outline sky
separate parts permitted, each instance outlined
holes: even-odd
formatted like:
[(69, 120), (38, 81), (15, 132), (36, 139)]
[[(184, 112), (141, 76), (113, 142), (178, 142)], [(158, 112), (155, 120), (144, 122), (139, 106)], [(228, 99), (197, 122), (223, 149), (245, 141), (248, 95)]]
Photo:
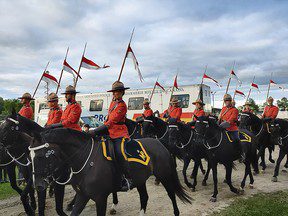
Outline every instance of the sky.
[[(178, 84), (183, 85), (200, 83), (206, 65), (208, 75), (219, 81), (224, 86), (220, 89), (215, 85), (209, 84), (215, 92), (216, 107), (223, 96), (230, 71), (235, 60), (234, 71), (244, 84), (239, 89), (247, 94), (249, 87), (254, 75), (261, 92), (252, 91), (251, 97), (260, 103), (266, 99), (267, 85), (272, 73), (272, 79), (288, 89), (288, 39), (288, 1), (280, 0), (269, 1), (257, 0), (238, 0), (233, 1), (225, 0), (209, 0), (205, 1), (195, 0), (159, 1), (151, 0), (65, 0), (0, 0), (0, 96), (4, 98), (15, 98), (20, 96), (25, 92), (33, 92), (48, 61), (50, 61), (48, 71), (57, 78), (59, 78), (65, 53), (68, 46), (69, 50), (67, 62), (77, 70), (79, 65), (85, 43), (87, 42), (85, 57), (92, 60), (100, 65), (109, 64), (111, 68), (96, 71), (81, 69), (81, 75), (83, 79), (79, 81), (77, 88), (81, 93), (102, 92), (111, 88), (111, 84), (117, 79), (133, 26), (135, 31), (131, 46), (138, 60), (145, 81), (141, 83), (138, 78), (131, 59), (127, 60), (121, 80), (128, 86), (132, 88), (143, 88), (152, 87), (159, 75), (159, 82), (165, 86), (172, 86), (175, 73), (179, 73)], [(72, 83), (72, 75), (64, 72), (61, 92), (65, 90), (65, 86)], [(271, 95), (278, 99), (287, 95), (287, 91), (281, 91), (274, 87), (271, 91)], [(44, 85), (43, 81), (35, 97), (44, 96)], [(231, 83), (230, 94), (235, 90), (236, 80)], [(241, 97), (236, 97), (240, 104), (244, 101)], [(50, 85), (51, 91), (55, 91), (54, 87)]]

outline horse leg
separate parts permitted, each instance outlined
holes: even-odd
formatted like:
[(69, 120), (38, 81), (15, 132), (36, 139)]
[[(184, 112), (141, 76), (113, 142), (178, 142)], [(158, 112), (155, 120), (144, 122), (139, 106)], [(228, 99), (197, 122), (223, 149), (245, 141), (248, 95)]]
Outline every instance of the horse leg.
[(137, 187), (138, 192), (140, 196), (141, 209), (140, 210), (140, 216), (144, 216), (146, 211), (148, 199), (149, 198), (148, 195), (147, 191), (146, 184), (142, 184), (144, 185)]
[(286, 168), (288, 168), (288, 155), (287, 153), (286, 162), (284, 166)]
[(167, 179), (166, 179), (162, 181), (161, 182), (166, 190), (168, 195), (171, 200), (173, 205), (174, 213), (175, 216), (179, 216), (180, 213), (177, 205), (175, 194), (175, 189), (172, 181)]
[(113, 198), (113, 203), (111, 207), (110, 212), (111, 215), (115, 215), (117, 211), (116, 212), (116, 208), (118, 204), (118, 199), (117, 192), (113, 192), (112, 194)]
[(54, 186), (54, 192), (55, 198), (56, 210), (57, 214), (61, 216), (67, 216), (67, 215), (63, 210), (63, 204), (65, 189), (65, 185), (60, 185), (56, 183)]
[(97, 216), (104, 216), (106, 215), (107, 203), (107, 199), (108, 195), (104, 196), (98, 196), (102, 198), (97, 199), (96, 204), (96, 208)]
[(245, 162), (244, 161), (245, 167), (245, 171), (243, 179), (241, 183), (240, 190), (243, 191), (244, 191), (245, 183), (246, 183), (246, 179), (249, 174), (249, 169), (250, 167), (250, 171), (251, 173), (250, 162), (247, 161), (247, 158)]
[(278, 174), (279, 176), (279, 171), (281, 162), (285, 156), (285, 153), (281, 147), (279, 153), (279, 154), (276, 164), (274, 171), (274, 174), (272, 178), (272, 182), (277, 182), (278, 179), (277, 178)]
[(44, 216), (45, 214), (45, 210), (46, 194), (46, 189), (44, 190), (38, 191), (37, 189), (38, 201), (38, 215), (40, 216)]
[(30, 204), (34, 212), (36, 210), (37, 206), (36, 207), (35, 192), (33, 186), (32, 171), (32, 167), (23, 167), (22, 173), (24, 178), (27, 183), (26, 188), (25, 186), (26, 191), (24, 189), (25, 193), (27, 191), (27, 196), (29, 193), (30, 200)]
[(80, 215), (81, 211), (82, 212), (86, 205), (89, 200), (89, 198), (85, 196), (80, 192), (79, 191), (76, 195), (76, 197), (75, 204), (71, 213), (71, 216), (76, 216)]
[(34, 215), (34, 211), (33, 210), (29, 204), (29, 200), (27, 194), (25, 195), (27, 196), (22, 196), (23, 192), (18, 186), (17, 183), (16, 177), (16, 173), (15, 168), (16, 166), (12, 164), (13, 165), (7, 166), (7, 173), (9, 177), (11, 186), (20, 196), (21, 201), (23, 205), (25, 211), (27, 215)]
[(254, 178), (252, 172), (251, 166), (248, 167), (249, 176), (250, 180), (249, 186), (252, 190), (254, 188), (253, 183), (254, 185)]
[(272, 155), (273, 151), (273, 147), (268, 147), (269, 155), (269, 160), (271, 163), (275, 163), (275, 160), (273, 160)]
[(207, 186), (207, 182), (211, 168), (211, 166), (209, 162), (207, 164), (207, 172), (205, 174), (204, 178), (202, 182), (202, 186)]
[(260, 167), (261, 166), (262, 166), (262, 170), (263, 172), (266, 168), (265, 157), (265, 147), (262, 147), (261, 145), (261, 147), (258, 154), (259, 154), (259, 155), (261, 159)]
[(230, 190), (234, 193), (239, 194), (239, 190), (234, 187), (231, 180), (232, 172), (232, 163), (233, 162), (229, 163), (225, 165), (224, 165), (226, 169), (226, 175), (225, 180), (226, 178), (226, 182), (230, 188)]
[(203, 175), (205, 175), (206, 171), (203, 166), (202, 161), (201, 159), (200, 161), (200, 169)]
[(195, 191), (196, 190), (197, 180), (197, 176), (199, 167), (201, 163), (201, 160), (197, 159), (196, 158), (194, 165), (193, 171), (192, 175), (193, 173), (193, 178), (192, 191)]
[(217, 184), (218, 186), (217, 170), (217, 162), (212, 161), (211, 164), (211, 166), (213, 174), (213, 176), (214, 190), (213, 194), (210, 199), (211, 202), (216, 202), (217, 198), (218, 191), (218, 187)]
[[(183, 168), (182, 173), (184, 177), (184, 181), (186, 185), (190, 188), (192, 187), (192, 186), (191, 182), (190, 184), (187, 178), (187, 169), (190, 163), (191, 159), (187, 157), (185, 157), (184, 160), (184, 164)], [(193, 171), (194, 173), (195, 165), (194, 167)], [(195, 177), (193, 174), (192, 172), (192, 176)]]

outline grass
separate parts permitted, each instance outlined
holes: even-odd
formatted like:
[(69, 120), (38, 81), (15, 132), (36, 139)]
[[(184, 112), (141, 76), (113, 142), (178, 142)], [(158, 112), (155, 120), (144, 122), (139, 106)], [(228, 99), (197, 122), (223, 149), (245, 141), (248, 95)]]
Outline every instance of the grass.
[(288, 192), (284, 192), (282, 191), (280, 192), (260, 194), (255, 195), (247, 199), (238, 199), (233, 202), (230, 206), (224, 209), (219, 212), (215, 212), (211, 215), (216, 216), (252, 216), (250, 215), (257, 216), (277, 216), (288, 215)]
[(10, 183), (3, 183), (1, 184), (0, 185), (0, 200), (8, 198), (12, 196), (17, 195), (17, 192), (11, 188)]

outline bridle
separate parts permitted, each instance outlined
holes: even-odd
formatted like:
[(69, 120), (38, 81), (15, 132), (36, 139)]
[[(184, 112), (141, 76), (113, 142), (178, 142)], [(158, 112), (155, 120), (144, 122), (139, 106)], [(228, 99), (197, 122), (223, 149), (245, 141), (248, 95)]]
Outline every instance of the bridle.
[[(255, 136), (258, 137), (262, 132), (264, 128), (263, 124), (262, 122), (261, 127), (259, 131)], [(240, 116), (247, 116), (250, 120), (251, 118), (251, 116), (250, 115), (245, 113), (241, 113)], [(267, 132), (269, 133), (269, 129)], [(250, 126), (251, 128), (251, 125)]]
[[(169, 130), (169, 125), (166, 125), (166, 130), (163, 135), (159, 138), (158, 139), (157, 135), (155, 135), (157, 140), (160, 140), (164, 138), (168, 132)], [(150, 125), (151, 123), (154, 128), (155, 128), (154, 122), (151, 120), (145, 119), (142, 121), (150, 123)]]
[[(217, 132), (212, 138), (207, 139), (206, 136), (206, 130), (204, 135), (201, 134), (196, 131), (197, 135), (198, 135), (203, 138), (203, 144), (206, 149), (207, 147), (207, 150), (210, 150), (218, 148), (221, 144), (223, 139), (223, 133), (224, 132), (220, 131), (220, 139), (217, 145), (213, 146), (210, 146), (208, 142), (209, 141), (214, 139), (218, 136)], [(204, 127), (209, 128), (209, 122), (207, 121), (202, 121), (206, 126)], [(195, 121), (198, 123), (201, 121), (197, 120)]]
[[(48, 176), (47, 176), (45, 181), (49, 181), (47, 179), (51, 177), (57, 184), (62, 185), (66, 185), (72, 179), (73, 175), (76, 175), (80, 173), (86, 166), (92, 154), (94, 147), (94, 140), (95, 139), (91, 138), (91, 148), (87, 158), (84, 163), (78, 171), (74, 171), (72, 167), (70, 169), (70, 173), (69, 177), (65, 182), (61, 182), (57, 181), (53, 175), (53, 173), (56, 171), (51, 172), (52, 174)], [(37, 151), (45, 148), (49, 148), (51, 144), (47, 143), (44, 144), (36, 147), (29, 147), (31, 154), (35, 155), (35, 151)], [(33, 174), (33, 178), (35, 178), (34, 162), (32, 159)], [(67, 161), (73, 158), (77, 152), (71, 156), (67, 159)], [(52, 154), (54, 154), (54, 150), (50, 150), (49, 155)], [(98, 145), (98, 149), (97, 150), (99, 149), (100, 145)]]
[[(186, 147), (188, 145), (189, 145), (192, 139), (194, 133), (193, 133), (191, 129), (190, 134), (190, 135), (187, 143), (183, 144), (182, 143), (181, 141), (180, 144), (181, 145), (180, 147), (177, 143), (176, 146), (177, 148), (182, 149)], [(179, 131), (179, 129), (178, 125), (170, 125), (166, 128), (176, 128), (177, 131)]]

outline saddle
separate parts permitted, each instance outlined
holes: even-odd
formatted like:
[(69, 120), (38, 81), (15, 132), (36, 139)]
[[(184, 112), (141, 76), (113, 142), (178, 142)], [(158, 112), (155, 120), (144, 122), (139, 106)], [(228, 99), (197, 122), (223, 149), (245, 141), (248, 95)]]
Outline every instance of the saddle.
[[(128, 162), (132, 162), (139, 163), (143, 165), (147, 166), (150, 160), (150, 156), (147, 153), (141, 142), (138, 140), (131, 139), (130, 141), (125, 143), (124, 140), (121, 144), (121, 151), (123, 156)], [(107, 160), (111, 161), (115, 160), (114, 151), (113, 145), (109, 139), (106, 139), (102, 137), (101, 141), (102, 145), (103, 155)]]
[[(241, 142), (251, 142), (252, 139), (251, 136), (250, 137), (247, 133), (240, 131), (239, 132), (239, 137)], [(233, 139), (230, 135), (230, 132), (229, 131), (225, 131), (227, 137), (230, 143), (231, 141), (231, 143), (235, 141)]]

